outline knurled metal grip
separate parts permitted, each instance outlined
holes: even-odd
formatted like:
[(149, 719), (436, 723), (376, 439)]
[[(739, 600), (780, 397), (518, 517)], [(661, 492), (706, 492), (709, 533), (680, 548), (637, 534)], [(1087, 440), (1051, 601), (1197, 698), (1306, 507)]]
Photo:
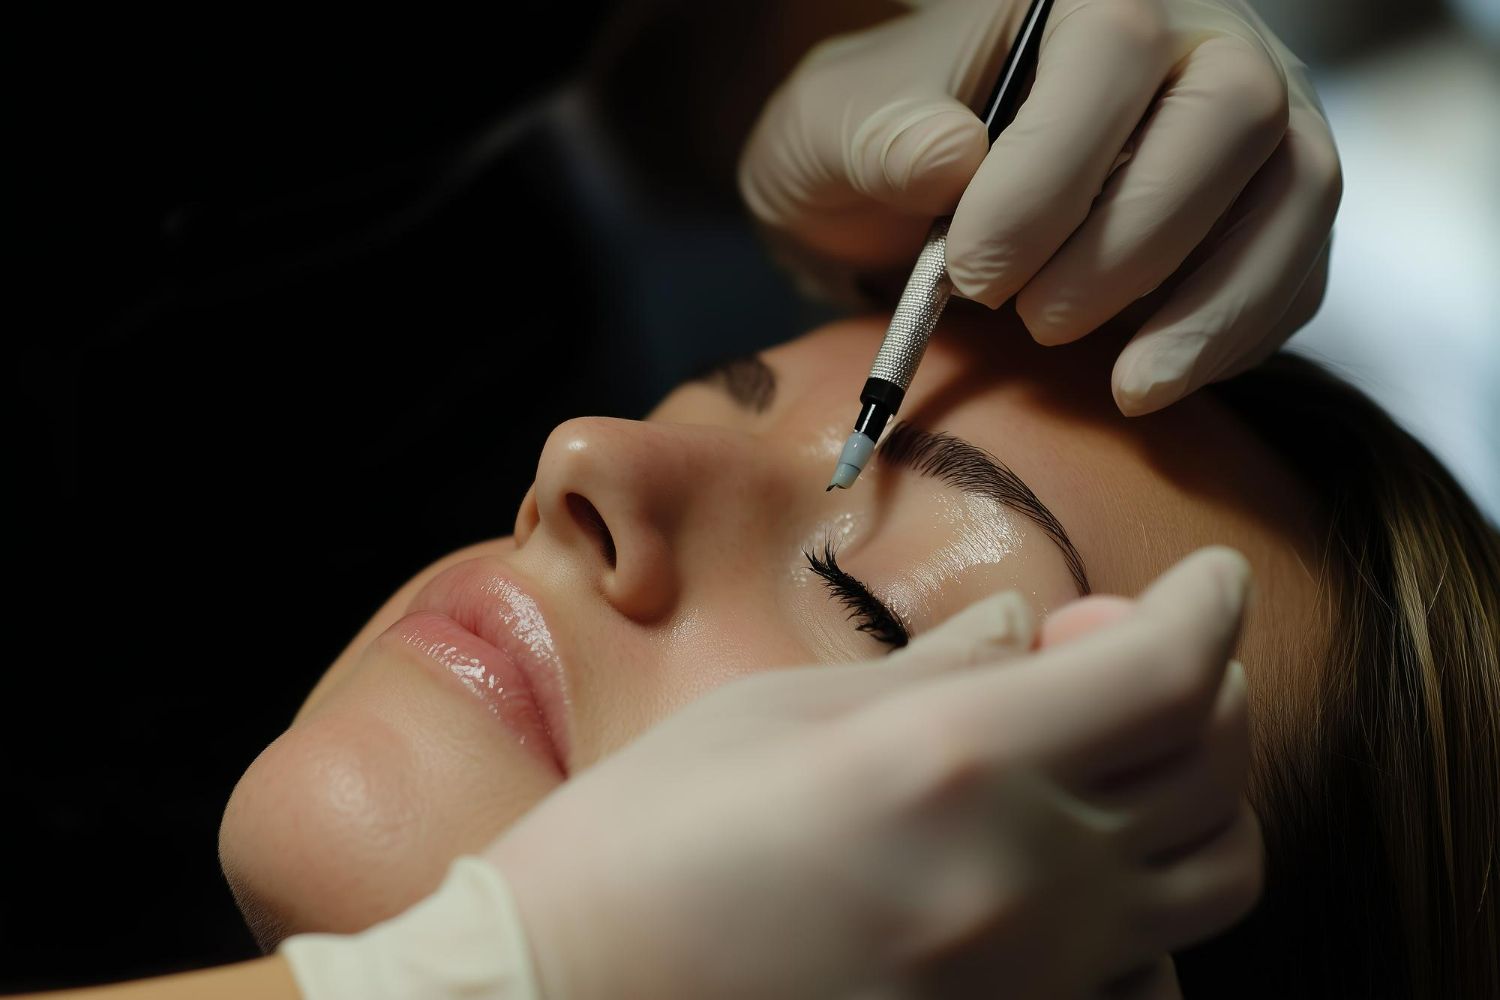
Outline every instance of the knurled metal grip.
[(905, 391), (909, 385), (952, 290), (945, 259), (946, 240), (950, 218), (944, 217), (935, 221), (928, 235), (889, 324), (888, 330), (869, 375), (895, 384)]

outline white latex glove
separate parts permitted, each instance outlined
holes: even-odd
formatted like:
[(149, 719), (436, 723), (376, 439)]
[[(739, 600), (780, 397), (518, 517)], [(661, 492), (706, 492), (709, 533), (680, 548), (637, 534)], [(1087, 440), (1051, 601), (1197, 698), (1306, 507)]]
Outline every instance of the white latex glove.
[(1326, 282), (1327, 246), (1342, 187), (1338, 153), (1303, 64), (1275, 37), (1244, 0), (1056, 0), (1045, 27), (1035, 82), (1012, 124), (991, 148), (971, 105), (984, 99), (1028, 4), (1025, 0), (939, 0), (878, 27), (829, 40), (812, 51), (768, 103), (740, 160), (740, 190), (756, 217), (818, 255), (862, 269), (910, 267), (933, 217), (953, 214), (946, 249), (956, 292), (995, 308), (1015, 295), (1017, 312), (1038, 342), (1051, 345), (1077, 340), (1175, 276), (1178, 282), (1118, 358), (1112, 378), (1115, 400), (1127, 416), (1149, 412), (1264, 360), (1318, 309)]
[(1168, 952), (1222, 931), (1247, 911), (1260, 891), (1259, 827), (1241, 795), (1249, 761), (1243, 670), (1228, 663), (1242, 615), (1248, 569), (1239, 555), (1223, 549), (1199, 552), (1166, 574), (1114, 623), (1027, 657), (1031, 617), (1016, 594), (984, 600), (897, 655), (876, 663), (771, 672), (733, 682), (679, 711), (613, 756), (570, 780), (499, 839), (484, 855), (507, 874), (526, 927), (545, 1000), (945, 996), (1070, 997), (1087, 995), (1131, 972), (1126, 997), (1178, 995)]
[(355, 935), (301, 934), (287, 938), (279, 947), (305, 1000), (541, 1000), (524, 928), (503, 875), (492, 865), (474, 856), (456, 858), (439, 890), (402, 913)]

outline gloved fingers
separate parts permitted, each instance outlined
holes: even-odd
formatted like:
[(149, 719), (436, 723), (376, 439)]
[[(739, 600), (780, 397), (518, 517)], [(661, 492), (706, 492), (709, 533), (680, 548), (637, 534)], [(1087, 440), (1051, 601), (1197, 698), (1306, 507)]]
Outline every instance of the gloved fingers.
[(848, 183), (860, 194), (891, 207), (931, 217), (951, 212), (987, 152), (987, 137), (982, 123), (968, 107), (946, 95), (933, 95), (923, 99), (898, 100), (882, 105), (861, 122), (840, 151), (846, 157)]
[[(1057, 706), (1055, 768), (1087, 788), (1111, 776), (1161, 760), (1197, 740), (1216, 701), (1222, 679), (1237, 640), (1248, 589), (1248, 565), (1239, 553), (1217, 546), (1194, 553), (1163, 574), (1137, 599), (1135, 612), (1124, 621), (1056, 649), (1052, 671), (1069, 704)], [(1040, 672), (1048, 667), (1045, 654), (1026, 664)]]
[(1227, 0), (1226, 5), (1229, 13), (1246, 26), (1253, 36), (1269, 48), (1285, 76), (1290, 103), (1295, 107), (1311, 108), (1320, 118), (1326, 119), (1326, 114), (1312, 82), (1307, 66), (1269, 27), (1249, 0)]
[[(1276, 348), (1315, 316), (1323, 303), (1328, 285), (1332, 236), (1330, 232), (1311, 271), (1280, 322), (1286, 332), (1274, 341)], [(1266, 355), (1274, 353), (1274, 346)]]
[(1105, 4), (1084, 0), (1058, 0), (1044, 32), (1034, 85), (1011, 125), (998, 137), (955, 210), (947, 244), (948, 269), (958, 293), (995, 308), (1016, 293), (1044, 264), (1088, 215), (1090, 206), (1175, 59), (1165, 14), (1158, 0), (1114, 0)]
[(1243, 800), (1229, 823), (1195, 850), (1153, 875), (1146, 910), (1131, 925), (1140, 936), (1141, 946), (1153, 952), (1176, 950), (1216, 935), (1236, 923), (1254, 906), (1264, 885), (1263, 843), (1257, 818), (1248, 803)]
[(1134, 607), (1134, 602), (1127, 598), (1112, 595), (1094, 594), (1066, 603), (1042, 622), (1038, 646), (1043, 649), (1062, 644), (1119, 621), (1128, 616)]
[[(1119, 628), (1120, 658), (1112, 663), (1104, 657), (1089, 657), (1078, 678), (1085, 683), (1095, 680), (1120, 691), (1114, 726), (1106, 714), (1101, 732), (1116, 751), (1098, 756), (1095, 773), (1115, 773), (1138, 762), (1155, 759), (1195, 739), (1218, 700), (1228, 665), (1239, 638), (1250, 582), (1249, 564), (1238, 551), (1215, 545), (1190, 554), (1148, 586), (1136, 601), (1136, 613)], [(1103, 649), (1114, 637), (1111, 629), (1079, 642), (1096, 641)], [(1122, 666), (1136, 675), (1120, 684)]]
[(950, 214), (990, 148), (984, 126), (968, 103), (991, 73), (993, 63), (1017, 30), (1015, 5), (976, 0), (961, 0), (926, 7), (912, 16), (872, 29), (864, 40), (849, 43), (860, 50), (855, 58), (839, 53), (824, 62), (830, 73), (807, 75), (808, 100), (829, 102), (808, 117), (819, 124), (814, 136), (816, 158), (830, 182), (901, 212), (930, 216)]
[[(739, 187), (754, 216), (784, 230), (813, 249), (865, 267), (887, 266), (914, 254), (934, 216), (950, 213), (986, 152), (985, 127), (969, 109), (944, 94), (899, 99), (872, 109), (866, 118), (843, 129), (831, 128), (817, 117), (840, 115), (832, 109), (813, 111), (786, 101), (774, 103), (752, 137), (750, 153), (740, 162)], [(835, 96), (823, 90), (823, 100)]]
[(1318, 260), (1285, 314), (1260, 339), (1259, 343), (1218, 375), (1214, 381), (1229, 379), (1259, 365), (1277, 352), (1287, 340), (1311, 319), (1320, 307), (1326, 292), (1331, 240), (1326, 243)]
[(1156, 961), (1141, 967), (1105, 986), (1098, 996), (1100, 1000), (1181, 1000), (1182, 995), (1173, 960), (1170, 955), (1165, 955)]
[(1201, 732), (1213, 706), (1238, 634), (1248, 587), (1248, 565), (1235, 551), (1217, 547), (1197, 551), (1167, 571), (1144, 592), (1128, 617), (1061, 645), (1043, 650), (1004, 671), (975, 671), (939, 682), (905, 707), (910, 714), (929, 714), (959, 742), (972, 741), (1008, 758), (1022, 745), (1058, 775), (1083, 787), (1127, 767), (1156, 761), (1192, 742)]
[(890, 668), (915, 678), (965, 670), (982, 665), (995, 665), (1029, 652), (1034, 644), (1037, 629), (1029, 602), (1017, 591), (1011, 590), (992, 595), (970, 606), (892, 656)]
[(1234, 816), (1244, 790), (1250, 766), (1250, 740), (1244, 667), (1236, 661), (1226, 670), (1213, 714), (1198, 743), (1150, 768), (1116, 776), (1086, 794), (1091, 803), (1127, 817), (1122, 835), (1130, 853), (1153, 865), (1165, 865), (1208, 834), (1221, 828)]
[(1019, 293), (1015, 307), (1037, 342), (1050, 345), (1070, 342), (1084, 336), (1168, 279), (1203, 240), (1281, 141), (1287, 125), (1288, 101), (1284, 78), (1263, 46), (1235, 35), (1216, 35), (1197, 47), (1173, 75), (1135, 139), (1132, 158), (1111, 176), (1083, 224)]
[(1232, 211), (1235, 218), (1217, 243), (1124, 348), (1113, 369), (1112, 388), (1121, 412), (1132, 416), (1152, 412), (1223, 376), (1248, 356), (1267, 351), (1262, 336), (1274, 329), (1319, 262), (1341, 196), (1342, 184), (1338, 158), (1326, 125), (1309, 106), (1293, 106), (1283, 142), (1246, 189)]
[(794, 697), (793, 709), (803, 718), (827, 718), (873, 701), (926, 680), (984, 665), (997, 665), (1031, 651), (1035, 641), (1034, 616), (1025, 598), (1015, 590), (991, 595), (969, 606), (926, 634), (915, 637), (908, 646), (879, 661), (775, 672), (785, 676)]
[(832, 40), (815, 49), (771, 101), (754, 128), (740, 161), (738, 179), (742, 195), (755, 217), (786, 232), (813, 249), (861, 267), (882, 267), (910, 261), (935, 216), (950, 214), (989, 149), (986, 129), (963, 99), (984, 76), (992, 51), (1001, 51), (1014, 30), (1015, 12), (1006, 4), (949, 3), (937, 5), (866, 31)]

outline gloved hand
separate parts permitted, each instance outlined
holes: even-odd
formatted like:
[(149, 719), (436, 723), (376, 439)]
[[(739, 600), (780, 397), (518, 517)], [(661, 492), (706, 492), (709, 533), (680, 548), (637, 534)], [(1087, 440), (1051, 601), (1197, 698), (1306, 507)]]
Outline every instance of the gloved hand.
[(911, 14), (817, 46), (767, 104), (740, 160), (740, 191), (758, 219), (821, 257), (864, 269), (910, 267), (933, 217), (952, 213), (947, 264), (957, 293), (995, 307), (1016, 295), (1016, 310), (1037, 341), (1052, 346), (1080, 338), (1171, 279), (1179, 281), (1117, 359), (1112, 378), (1115, 399), (1125, 415), (1145, 414), (1262, 361), (1314, 314), (1323, 297), (1331, 226), (1341, 193), (1340, 160), (1304, 65), (1270, 32), (1245, 0), (1056, 0), (1045, 28), (1035, 83), (1012, 124), (989, 150), (986, 129), (969, 107), (984, 99), (1027, 6), (1027, 0), (937, 0)]
[(1016, 594), (984, 600), (886, 661), (767, 673), (735, 681), (679, 711), (614, 756), (577, 775), (504, 834), (484, 855), (507, 875), (526, 927), (545, 999), (906, 996), (1083, 996), (1133, 971), (1130, 996), (1175, 996), (1169, 951), (1220, 932), (1253, 905), (1261, 880), (1259, 828), (1241, 796), (1249, 759), (1243, 670), (1227, 663), (1239, 627), (1247, 581), (1245, 560), (1228, 550), (1205, 550), (1170, 570), (1135, 603), (1088, 631), (1088, 607), (1056, 628), (1086, 634), (1016, 659), (1031, 643), (1030, 615)]

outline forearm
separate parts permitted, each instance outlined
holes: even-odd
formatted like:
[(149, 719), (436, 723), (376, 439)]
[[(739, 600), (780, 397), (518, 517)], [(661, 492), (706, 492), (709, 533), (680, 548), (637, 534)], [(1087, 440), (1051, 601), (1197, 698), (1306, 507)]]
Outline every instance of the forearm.
[(222, 1000), (303, 1000), (286, 960), (277, 954), (268, 957), (221, 967), (104, 986), (56, 991), (28, 996), (53, 1000), (201, 1000), (207, 996)]

